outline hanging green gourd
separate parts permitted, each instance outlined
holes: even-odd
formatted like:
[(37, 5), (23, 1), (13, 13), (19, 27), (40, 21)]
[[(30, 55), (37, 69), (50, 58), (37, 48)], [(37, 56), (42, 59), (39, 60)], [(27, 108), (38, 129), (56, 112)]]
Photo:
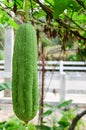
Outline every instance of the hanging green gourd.
[[(38, 86), (37, 69), (37, 43), (36, 32), (34, 28), (30, 23), (29, 25), (26, 21), (26, 23), (21, 24), (17, 31), (15, 38), (14, 49), (13, 57), (13, 61), (12, 80), (12, 95), (13, 109), (18, 118), (22, 120), (27, 123), (30, 120), (36, 115), (38, 107)], [(27, 21), (27, 18), (26, 19)]]

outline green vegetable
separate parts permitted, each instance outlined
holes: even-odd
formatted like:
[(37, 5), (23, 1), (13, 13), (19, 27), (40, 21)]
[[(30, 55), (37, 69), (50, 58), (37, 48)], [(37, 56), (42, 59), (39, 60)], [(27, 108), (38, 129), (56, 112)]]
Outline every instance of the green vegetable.
[(32, 25), (27, 23), (23, 23), (19, 28), (17, 31), (15, 39), (14, 50), (13, 59), (13, 63), (12, 80), (12, 95), (13, 107), (14, 111), (18, 118), (24, 121), (24, 122), (28, 122), (30, 120), (36, 115), (38, 107), (38, 87), (37, 70), (37, 43), (36, 34), (35, 30)]

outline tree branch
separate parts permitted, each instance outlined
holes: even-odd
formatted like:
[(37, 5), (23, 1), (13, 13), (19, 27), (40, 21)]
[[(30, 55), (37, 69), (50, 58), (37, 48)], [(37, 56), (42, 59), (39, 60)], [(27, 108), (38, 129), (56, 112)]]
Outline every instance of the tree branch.
[(83, 31), (86, 31), (85, 29), (78, 24), (71, 18), (66, 15), (65, 15), (67, 19), (68, 19), (79, 28)]
[(74, 130), (76, 126), (78, 121), (86, 114), (86, 110), (83, 111), (74, 118), (71, 125), (70, 126), (68, 130)]
[(6, 12), (9, 17), (13, 19), (13, 20), (19, 24), (20, 24), (23, 22), (20, 20), (16, 17), (15, 16), (14, 12), (12, 11), (7, 10), (7, 8), (3, 7), (6, 5), (2, 6), (0, 3), (0, 9), (5, 12)]
[[(71, 26), (67, 23), (62, 20), (63, 19), (57, 18), (56, 21), (62, 26), (67, 29), (73, 34), (78, 37), (84, 40), (86, 40), (86, 38), (84, 37), (77, 31), (72, 30)], [(38, 3), (45, 12), (52, 18), (53, 18), (53, 10), (52, 10), (48, 7), (42, 3), (38, 0), (33, 0)]]
[(4, 4), (3, 7), (1, 3), (0, 4), (0, 9), (5, 12), (8, 13), (6, 14), (10, 16), (11, 17), (13, 16), (5, 9), (7, 9)]
[(53, 18), (53, 10), (50, 9), (50, 8), (43, 4), (38, 0), (33, 0), (38, 3), (45, 12), (52, 18)]

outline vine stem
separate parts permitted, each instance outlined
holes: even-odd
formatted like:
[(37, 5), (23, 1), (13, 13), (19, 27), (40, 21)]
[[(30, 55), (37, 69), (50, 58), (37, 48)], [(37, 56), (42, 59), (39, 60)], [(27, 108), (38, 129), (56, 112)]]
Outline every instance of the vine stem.
[(25, 20), (27, 24), (28, 21), (28, 0), (25, 0), (25, 13), (26, 11)]

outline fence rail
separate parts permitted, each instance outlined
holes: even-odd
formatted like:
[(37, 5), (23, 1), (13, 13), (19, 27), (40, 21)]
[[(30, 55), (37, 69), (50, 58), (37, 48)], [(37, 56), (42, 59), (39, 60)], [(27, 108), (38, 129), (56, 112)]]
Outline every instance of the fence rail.
[[(45, 65), (44, 63), (45, 67), (45, 70), (48, 71), (53, 71), (51, 70), (55, 71), (59, 71), (61, 73), (67, 71), (75, 71), (73, 72), (78, 71), (82, 72), (86, 71), (86, 62), (78, 62), (64, 61), (45, 61)], [(6, 76), (11, 77), (11, 72), (7, 72), (7, 70), (5, 73), (5, 62), (6, 61), (2, 60), (0, 62), (0, 77), (6, 77), (4, 76), (8, 77)], [(38, 66), (38, 70), (41, 71), (42, 69), (42, 61), (39, 61), (37, 62)]]
[[(66, 73), (63, 72), (69, 71), (72, 72), (70, 71), (76, 72), (74, 71), (85, 72), (86, 70), (86, 63), (84, 62), (78, 62), (62, 61), (45, 61), (45, 71), (55, 71), (55, 74), (58, 70), (59, 74), (59, 79), (58, 78), (57, 76), (57, 79), (54, 79), (56, 80), (52, 82), (58, 82), (58, 80), (59, 80), (59, 87), (58, 89), (56, 84), (56, 88), (55, 87), (54, 85), (55, 90), (59, 92), (60, 100), (63, 99), (65, 100), (66, 95), (69, 94), (78, 94), (76, 95), (82, 94), (82, 95), (86, 94), (86, 90), (84, 86), (84, 89), (82, 85), (79, 90), (77, 86), (76, 88), (76, 84), (74, 85), (75, 87), (68, 87), (66, 91), (66, 86), (67, 88), (66, 84), (67, 86), (66, 82), (70, 82), (70, 79), (66, 79)], [(5, 63), (6, 64), (4, 60), (0, 61), (0, 78), (11, 78), (11, 72), (9, 72), (5, 71), (5, 65), (6, 67)], [(42, 61), (39, 61), (37, 62), (38, 66), (38, 70), (41, 71), (42, 71)], [(49, 90), (48, 92), (51, 93), (53, 90), (53, 85)], [(45, 87), (45, 91), (46, 93), (46, 89)], [(83, 103), (85, 104), (84, 100)]]
[[(65, 71), (86, 71), (86, 62), (81, 62), (83, 61), (79, 62), (76, 62), (72, 61), (74, 62), (68, 61), (45, 61), (45, 65), (44, 63), (45, 67), (45, 70), (48, 71), (53, 70), (62, 72)], [(42, 61), (38, 61), (38, 70), (42, 70)]]

